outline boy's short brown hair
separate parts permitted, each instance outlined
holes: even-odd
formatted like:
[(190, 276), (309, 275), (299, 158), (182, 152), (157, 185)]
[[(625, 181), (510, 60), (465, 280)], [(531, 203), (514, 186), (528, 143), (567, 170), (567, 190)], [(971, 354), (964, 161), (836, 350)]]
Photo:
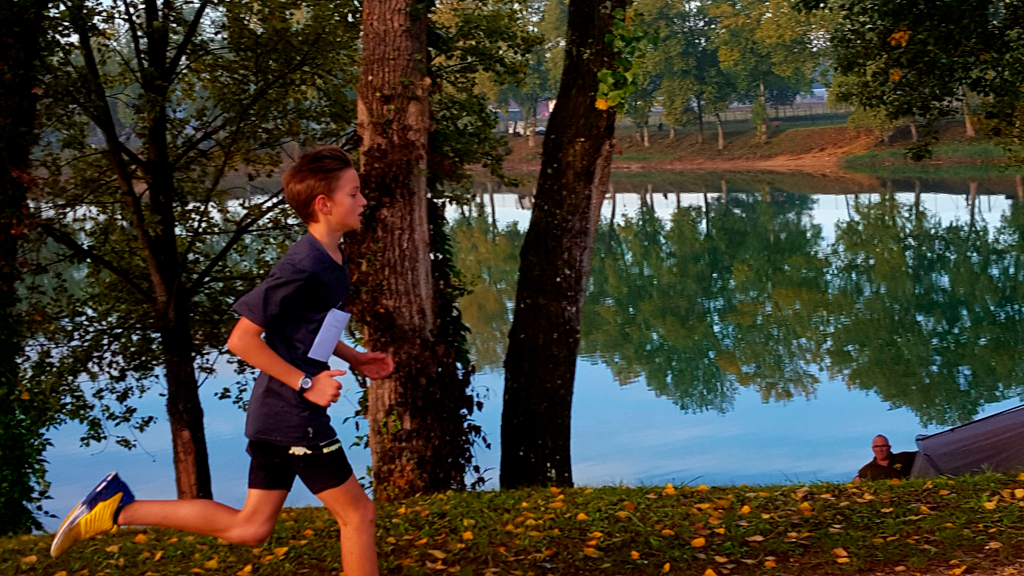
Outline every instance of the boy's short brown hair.
[(283, 176), (284, 193), (286, 201), (306, 224), (317, 220), (313, 202), (321, 195), (330, 196), (337, 186), (340, 175), (345, 169), (355, 169), (352, 161), (346, 152), (339, 147), (333, 146), (317, 149), (303, 154)]

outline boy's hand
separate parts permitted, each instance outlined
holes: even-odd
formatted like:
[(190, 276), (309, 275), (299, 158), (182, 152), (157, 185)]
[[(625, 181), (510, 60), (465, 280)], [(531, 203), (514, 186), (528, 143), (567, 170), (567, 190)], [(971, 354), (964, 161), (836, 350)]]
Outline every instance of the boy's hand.
[(390, 355), (382, 352), (365, 352), (358, 355), (350, 364), (353, 369), (357, 370), (369, 378), (374, 379), (379, 379), (384, 378), (390, 375), (394, 369), (394, 362)]
[(312, 385), (304, 395), (306, 399), (315, 404), (326, 407), (335, 402), (340, 398), (340, 392), (343, 385), (333, 378), (346, 374), (345, 370), (336, 369), (324, 371), (312, 377)]

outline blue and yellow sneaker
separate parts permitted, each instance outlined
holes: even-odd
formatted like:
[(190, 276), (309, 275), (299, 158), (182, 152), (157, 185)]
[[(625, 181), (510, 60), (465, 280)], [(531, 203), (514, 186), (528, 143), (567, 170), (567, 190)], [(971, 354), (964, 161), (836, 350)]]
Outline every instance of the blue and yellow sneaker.
[(120, 478), (116, 472), (111, 472), (87, 495), (85, 499), (72, 510), (64, 520), (58, 530), (51, 545), (51, 556), (56, 557), (63, 553), (73, 544), (109, 531), (114, 528), (117, 516), (122, 508), (134, 501), (134, 496), (129, 488)]

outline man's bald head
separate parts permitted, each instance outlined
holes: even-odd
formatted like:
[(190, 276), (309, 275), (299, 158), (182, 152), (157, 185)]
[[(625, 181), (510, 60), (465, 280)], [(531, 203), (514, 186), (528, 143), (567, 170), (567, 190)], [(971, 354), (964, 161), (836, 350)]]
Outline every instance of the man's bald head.
[(881, 462), (879, 463), (887, 462), (891, 455), (891, 447), (887, 438), (883, 435), (877, 435), (872, 442), (872, 448), (876, 461)]

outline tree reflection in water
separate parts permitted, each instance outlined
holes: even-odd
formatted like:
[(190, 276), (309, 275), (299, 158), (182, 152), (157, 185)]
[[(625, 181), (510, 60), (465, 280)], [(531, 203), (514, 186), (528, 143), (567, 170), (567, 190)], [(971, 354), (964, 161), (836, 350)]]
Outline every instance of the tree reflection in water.
[[(852, 388), (874, 393), (894, 408), (912, 409), (923, 425), (953, 425), (973, 419), (984, 405), (1024, 395), (1024, 303), (1024, 208), (1017, 203), (993, 226), (972, 214), (966, 221), (943, 222), (914, 202), (901, 202), (893, 192), (848, 198), (849, 218), (836, 225), (835, 242), (826, 242), (812, 212), (819, 197), (783, 192), (764, 184), (760, 192), (717, 195), (698, 206), (678, 206), (666, 221), (659, 217), (645, 196), (634, 215), (599, 227), (583, 321), (581, 356), (605, 365), (622, 386), (642, 379), (651, 390), (687, 411), (729, 411), (741, 387), (757, 390), (764, 402), (814, 397), (822, 378), (843, 381)], [(476, 364), (482, 369), (501, 367), (514, 299), (518, 254), (524, 232), (514, 223), (499, 231), (483, 207), (452, 224), (460, 268), (477, 286), (461, 303)]]

